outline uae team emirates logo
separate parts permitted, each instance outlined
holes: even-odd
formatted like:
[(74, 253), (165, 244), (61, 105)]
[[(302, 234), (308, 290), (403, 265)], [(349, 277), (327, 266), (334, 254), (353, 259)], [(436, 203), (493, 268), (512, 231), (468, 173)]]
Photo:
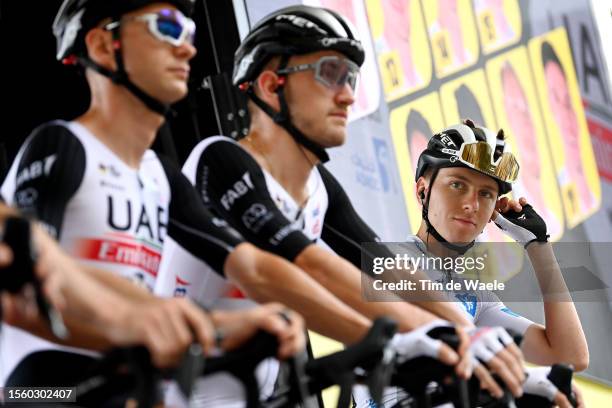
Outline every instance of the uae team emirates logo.
[(126, 237), (122, 236), (121, 239), (82, 239), (78, 241), (76, 250), (79, 257), (84, 259), (123, 265), (138, 268), (156, 278), (161, 260), (160, 250), (144, 242), (138, 241), (131, 237)]

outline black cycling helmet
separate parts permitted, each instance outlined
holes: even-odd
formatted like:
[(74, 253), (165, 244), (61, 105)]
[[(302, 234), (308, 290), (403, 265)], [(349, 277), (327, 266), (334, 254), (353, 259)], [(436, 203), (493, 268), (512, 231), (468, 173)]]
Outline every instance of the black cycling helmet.
[(361, 66), (365, 57), (363, 47), (347, 21), (342, 16), (331, 10), (303, 5), (299, 5), (281, 9), (266, 16), (255, 25), (237, 49), (234, 60), (233, 83), (237, 85), (255, 80), (266, 63), (274, 56), (285, 55), (290, 56), (325, 50), (335, 50), (345, 55), (352, 61)]
[(329, 9), (300, 5), (282, 8), (268, 15), (255, 25), (237, 49), (234, 59), (233, 84), (239, 87), (278, 124), (283, 127), (300, 143), (317, 155), (322, 162), (328, 161), (328, 157), (323, 147), (313, 142), (292, 125), (281, 82), (277, 90), (281, 104), (281, 112), (275, 112), (255, 95), (251, 85), (268, 61), (275, 56), (282, 56), (278, 69), (284, 69), (291, 56), (326, 50), (333, 50), (343, 54), (358, 66), (362, 66), (365, 56), (363, 48), (350, 23), (337, 13)]
[(129, 79), (123, 65), (123, 59), (121, 53), (120, 28), (118, 24), (112, 29), (113, 39), (118, 46), (115, 50), (115, 57), (118, 69), (112, 72), (96, 64), (88, 57), (84, 39), (88, 31), (107, 18), (111, 18), (113, 22), (119, 22), (122, 15), (154, 3), (170, 3), (187, 16), (191, 15), (195, 0), (165, 0), (161, 1), (143, 0), (64, 0), (53, 22), (53, 32), (57, 42), (56, 59), (67, 65), (74, 65), (79, 64), (84, 67), (89, 67), (108, 77), (114, 82), (126, 87), (151, 109), (163, 115), (169, 112), (168, 106), (154, 99), (135, 86)]
[(433, 169), (429, 187), (429, 194), (425, 197), (424, 192), (420, 192), (423, 205), (422, 215), (430, 233), (440, 242), (454, 250), (463, 253), (472, 246), (474, 242), (464, 245), (455, 245), (450, 243), (439, 234), (431, 224), (428, 218), (428, 210), (433, 183), (440, 169), (450, 167), (465, 167), (482, 173), (494, 179), (499, 187), (499, 195), (506, 194), (512, 190), (511, 183), (515, 181), (518, 175), (519, 165), (504, 139), (504, 132), (500, 129), (496, 135), (487, 128), (477, 126), (468, 118), (464, 123), (452, 126), (436, 134), (429, 140), (427, 148), (420, 154), (415, 175), (415, 181), (425, 174), (428, 169)]

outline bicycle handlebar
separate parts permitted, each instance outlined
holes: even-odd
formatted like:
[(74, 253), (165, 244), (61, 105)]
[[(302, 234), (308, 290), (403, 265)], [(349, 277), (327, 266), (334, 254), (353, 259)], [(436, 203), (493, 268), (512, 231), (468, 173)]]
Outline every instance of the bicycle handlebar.
[[(332, 385), (337, 384), (341, 386), (340, 396), (338, 400), (338, 406), (349, 406), (352, 386), (358, 378), (367, 385), (375, 402), (379, 403), (382, 397), (384, 387), (389, 384), (395, 353), (387, 346), (397, 329), (396, 322), (388, 318), (380, 318), (375, 320), (370, 330), (360, 342), (349, 346), (344, 350), (318, 359), (309, 361), (306, 365), (305, 373), (310, 377), (309, 388), (311, 393), (318, 392)], [(356, 367), (362, 369), (365, 373), (357, 376), (355, 372)]]
[[(398, 386), (407, 391), (420, 408), (451, 402), (460, 407), (511, 407), (528, 408), (552, 406), (551, 402), (542, 397), (527, 394), (515, 401), (507, 390), (503, 398), (498, 400), (481, 391), (478, 381), (474, 376), (468, 383), (455, 375), (454, 368), (429, 357), (419, 357), (395, 366), (395, 354), (388, 346), (397, 326), (391, 319), (378, 319), (363, 339), (341, 351), (315, 360), (301, 361), (297, 358), (290, 359), (289, 386), (278, 390), (262, 405), (268, 408), (286, 406), (303, 402), (307, 397), (337, 383), (341, 388), (337, 406), (348, 407), (352, 387), (355, 382), (366, 383), (375, 402), (379, 407), (384, 388), (390, 385)], [(117, 350), (109, 354), (100, 364), (101, 372), (108, 374), (115, 373), (121, 362), (136, 367), (133, 374), (137, 376), (136, 387), (140, 400), (139, 406), (152, 406), (154, 393), (156, 381), (162, 378), (175, 379), (185, 394), (190, 395), (192, 385), (198, 376), (227, 372), (235, 377), (245, 386), (248, 408), (260, 407), (259, 388), (254, 374), (256, 366), (266, 358), (276, 356), (278, 342), (274, 336), (265, 332), (259, 332), (242, 347), (218, 357), (204, 359), (201, 348), (197, 345), (192, 346), (180, 366), (162, 373), (152, 367), (148, 353), (144, 347)], [(572, 369), (568, 367), (557, 365), (552, 367), (548, 377), (568, 398), (575, 408), (575, 397), (571, 392)], [(459, 345), (459, 339), (452, 328), (436, 328), (427, 334), (443, 341), (456, 349)], [(432, 391), (426, 387), (433, 381), (440, 386)]]
[(13, 254), (13, 260), (10, 265), (4, 268), (0, 268), (0, 290), (9, 292), (15, 294), (19, 293), (27, 284), (31, 284), (34, 288), (36, 305), (41, 316), (49, 325), (54, 335), (59, 338), (64, 339), (68, 337), (68, 332), (59, 313), (47, 301), (42, 292), (41, 281), (34, 275), (34, 269), (37, 259), (37, 255), (33, 245), (32, 238), (31, 225), (29, 221), (22, 217), (8, 217), (5, 222), (2, 240), (11, 250)]
[[(569, 366), (561, 364), (556, 364), (551, 367), (551, 370), (547, 377), (557, 388), (562, 393), (566, 396), (569, 402), (574, 408), (577, 407), (577, 402), (576, 397), (572, 390), (572, 385), (573, 369)], [(516, 407), (521, 408), (552, 407), (553, 403), (544, 397), (530, 394), (524, 394), (522, 397), (516, 400)]]
[[(431, 406), (450, 401), (455, 402), (455, 406), (468, 408), (469, 404), (469, 398), (466, 381), (456, 376), (453, 366), (446, 365), (437, 359), (423, 356), (412, 359), (398, 365), (391, 381), (393, 385), (402, 388), (414, 398), (419, 407)], [(429, 331), (427, 335), (445, 343), (455, 350), (459, 349), (460, 341), (454, 327), (437, 327)], [(444, 390), (442, 394), (436, 394), (429, 391), (428, 386), (431, 382), (435, 382), (443, 386)]]

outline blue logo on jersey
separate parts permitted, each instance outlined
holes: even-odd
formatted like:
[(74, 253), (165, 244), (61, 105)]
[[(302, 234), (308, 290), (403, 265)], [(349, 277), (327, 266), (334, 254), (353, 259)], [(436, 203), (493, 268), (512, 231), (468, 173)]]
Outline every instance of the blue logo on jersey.
[(477, 297), (475, 295), (467, 294), (456, 294), (455, 296), (462, 304), (467, 313), (468, 313), (473, 317), (475, 316), (477, 308), (478, 300), (477, 302)]
[(507, 307), (503, 307), (501, 310), (501, 311), (510, 315), (514, 317), (521, 317), (520, 315), (514, 312), (508, 308)]

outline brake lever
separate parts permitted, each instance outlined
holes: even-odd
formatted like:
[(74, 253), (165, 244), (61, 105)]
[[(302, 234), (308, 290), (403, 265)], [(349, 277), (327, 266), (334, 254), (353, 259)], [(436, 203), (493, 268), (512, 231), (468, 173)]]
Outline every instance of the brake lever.
[[(378, 318), (374, 322), (370, 330), (363, 340), (356, 347), (357, 349), (361, 348), (365, 354), (371, 354), (358, 366), (364, 371), (361, 376), (362, 383), (367, 386), (372, 399), (376, 406), (382, 406), (382, 399), (385, 386), (389, 385), (394, 366), (393, 365), (396, 354), (394, 350), (390, 348), (389, 343), (393, 336), (397, 330), (397, 324), (392, 319), (386, 318)], [(354, 370), (348, 375), (344, 376), (340, 385), (340, 394), (337, 404), (338, 408), (349, 406), (352, 394), (352, 390), (357, 378), (357, 375)], [(369, 353), (365, 350), (370, 348)]]
[(305, 380), (306, 376), (306, 364), (308, 360), (308, 355), (304, 353), (290, 358), (286, 362), (289, 368), (289, 392), (290, 390), (289, 401), (295, 402), (296, 404), (300, 404), (306, 401), (308, 397), (308, 392)]
[[(557, 388), (561, 392), (566, 396), (572, 407), (576, 408), (578, 405), (575, 393), (572, 390), (571, 386), (573, 374), (573, 369), (569, 366), (561, 364), (556, 364), (551, 367), (551, 370), (547, 377)], [(522, 397), (516, 400), (518, 408), (553, 407), (554, 403), (543, 397), (537, 395), (525, 394)]]
[(372, 373), (377, 367), (382, 367), (381, 374), (386, 374), (387, 367), (394, 360), (388, 361), (388, 356), (382, 363), (389, 341), (397, 331), (397, 324), (389, 318), (377, 318), (363, 339), (341, 351), (308, 362), (306, 366), (306, 372), (311, 380), (309, 382), (309, 391), (313, 394), (335, 384), (340, 385), (340, 396), (338, 400), (338, 406), (348, 406), (351, 397), (352, 387), (358, 376), (354, 371), (359, 367), (363, 372), (360, 377), (365, 382), (371, 381), (374, 393), (380, 395), (379, 400), (382, 396), (382, 391), (386, 385), (384, 379), (380, 378), (380, 385), (377, 385)]
[[(449, 401), (448, 395), (454, 395), (450, 400), (462, 407), (469, 407), (469, 395), (466, 382), (456, 376), (453, 367), (445, 364), (434, 358), (422, 356), (404, 362), (396, 367), (396, 371), (392, 379), (393, 384), (403, 389), (413, 396), (419, 407), (429, 407)], [(461, 342), (454, 328), (450, 327), (437, 327), (427, 332), (428, 336), (440, 340), (457, 350)], [(441, 396), (431, 394), (427, 387), (432, 381), (439, 384), (443, 391)], [(453, 378), (453, 384), (448, 384), (447, 378)]]
[(171, 377), (176, 381), (179, 388), (188, 401), (193, 391), (193, 386), (196, 380), (201, 374), (204, 368), (205, 362), (206, 362), (203, 349), (199, 343), (193, 343), (186, 351), (181, 362), (177, 368), (169, 372), (165, 373), (164, 377), (168, 378)]
[(572, 385), (573, 369), (569, 366), (561, 364), (556, 364), (552, 366), (551, 371), (548, 376), (548, 378), (568, 399), (568, 400), (573, 407), (576, 408), (578, 404), (577, 399), (575, 394), (572, 390)]
[(471, 406), (476, 406), (484, 408), (513, 408), (517, 406), (516, 404), (518, 400), (515, 400), (513, 396), (506, 386), (502, 379), (496, 374), (492, 374), (493, 378), (503, 391), (502, 397), (498, 399), (494, 397), (489, 393), (480, 389), (480, 383), (476, 377), (473, 377), (469, 382), (469, 395), (476, 397), (470, 398)]
[[(454, 405), (463, 408), (470, 408), (470, 402), (468, 386), (468, 382), (464, 379), (456, 375), (453, 375), (454, 385), (456, 387), (456, 391), (458, 399), (458, 404)], [(451, 347), (454, 351), (458, 351), (460, 345), (460, 341), (459, 337), (455, 334), (442, 333), (439, 337), (439, 339)]]
[(386, 387), (390, 384), (394, 369), (394, 364), (396, 353), (389, 345), (389, 342), (397, 330), (397, 326), (389, 324), (383, 327), (380, 339), (381, 343), (386, 343), (383, 347), (382, 352), (382, 356), (378, 362), (371, 369), (364, 382), (368, 388), (371, 397), (377, 406), (382, 406), (382, 399), (385, 386)]
[(118, 348), (113, 349), (104, 355), (102, 359), (98, 360), (85, 375), (85, 379), (75, 385), (77, 402), (87, 400), (99, 402), (96, 395), (101, 394), (101, 390), (105, 390), (104, 394), (115, 395), (128, 392), (138, 401), (138, 407), (152, 408), (162, 400), (161, 390), (158, 386), (164, 376), (162, 372), (153, 366), (148, 348), (141, 346), (134, 346), (136, 347)]
[[(481, 406), (484, 408), (498, 408), (514, 407), (518, 406), (519, 400), (515, 399), (499, 375), (493, 374), (493, 378), (503, 391), (503, 396), (499, 399), (494, 398), (490, 393), (481, 392), (479, 380), (475, 377), (472, 377), (469, 382), (469, 396), (477, 396), (474, 398), (470, 398), (471, 406)], [(515, 343), (519, 348), (523, 340), (523, 336), (519, 333), (510, 329), (505, 329), (512, 338)], [(535, 405), (539, 407), (540, 405)]]
[(222, 356), (209, 358), (206, 361), (201, 372), (202, 377), (219, 372), (228, 372), (240, 381), (244, 386), (247, 398), (247, 408), (254, 408), (260, 406), (260, 397), (258, 384), (255, 375), (255, 369), (260, 362), (266, 358), (276, 356), (278, 345), (278, 341), (276, 337), (269, 333), (259, 330), (251, 340), (239, 349), (226, 353)]

